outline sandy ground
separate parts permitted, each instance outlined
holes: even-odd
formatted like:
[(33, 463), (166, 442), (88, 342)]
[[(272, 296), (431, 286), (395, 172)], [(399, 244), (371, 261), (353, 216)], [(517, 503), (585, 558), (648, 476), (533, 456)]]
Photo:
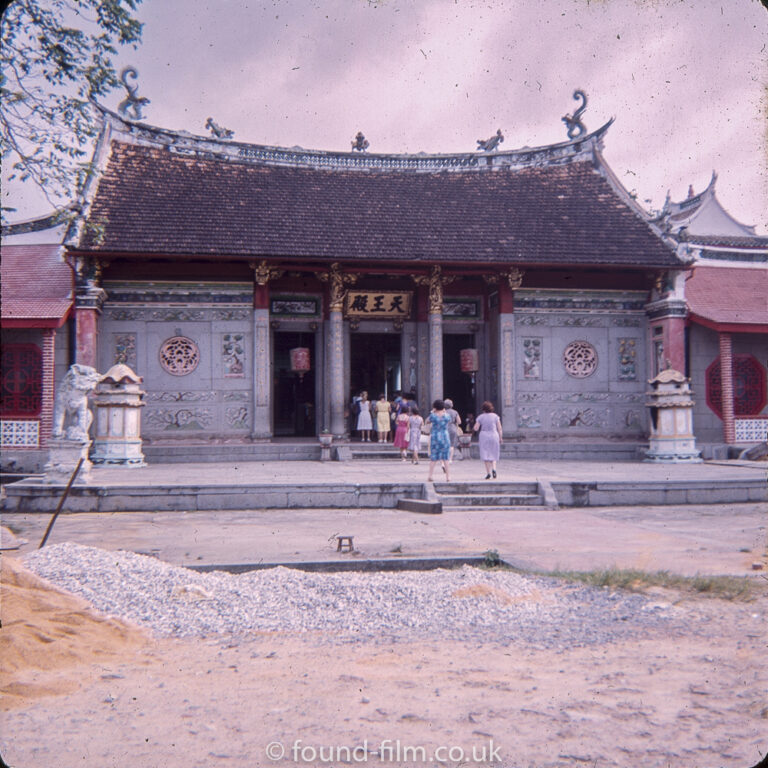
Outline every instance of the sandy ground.
[(766, 662), (768, 594), (749, 602), (684, 597), (674, 591), (654, 590), (655, 601), (672, 603), (689, 628), (684, 636), (668, 636), (554, 652), (485, 644), (450, 644), (437, 637), (429, 643), (330, 645), (327, 638), (261, 634), (236, 641), (221, 637), (195, 641), (154, 640), (137, 628), (94, 614), (82, 600), (60, 592), (24, 569), (17, 560), (3, 555), (0, 705), (0, 748), (11, 768), (111, 768), (119, 766), (149, 768), (360, 765), (413, 767), (418, 765), (588, 766), (689, 766), (693, 768), (750, 768), (768, 751), (768, 666)]

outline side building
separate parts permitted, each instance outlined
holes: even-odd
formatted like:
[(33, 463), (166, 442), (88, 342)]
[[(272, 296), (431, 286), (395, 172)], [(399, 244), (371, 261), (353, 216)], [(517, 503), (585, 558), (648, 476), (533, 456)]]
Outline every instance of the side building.
[(694, 422), (696, 435), (705, 457), (736, 455), (747, 445), (768, 440), (768, 399), (766, 389), (768, 358), (768, 237), (756, 235), (754, 227), (740, 223), (719, 202), (715, 189), (717, 177), (714, 173), (708, 187), (696, 195), (691, 187), (687, 199), (676, 203), (668, 200), (655, 224), (676, 240), (691, 260), (690, 272), (686, 277), (685, 293), (688, 310), (686, 367), (695, 393)]
[(0, 288), (2, 292), (2, 344), (0, 348), (0, 428), (3, 472), (11, 475), (39, 471), (45, 463), (47, 452), (46, 445), (51, 433), (56, 388), (74, 357), (71, 331), (74, 323), (74, 268), (66, 262), (63, 240), (67, 228), (59, 213), (44, 218), (23, 222), (3, 228), (0, 256)]

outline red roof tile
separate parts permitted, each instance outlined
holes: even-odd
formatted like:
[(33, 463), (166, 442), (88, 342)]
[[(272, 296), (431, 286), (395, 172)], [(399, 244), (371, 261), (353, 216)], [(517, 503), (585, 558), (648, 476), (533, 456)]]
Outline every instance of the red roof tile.
[(2, 263), (0, 269), (2, 305), (2, 319), (11, 321), (26, 320), (59, 320), (66, 315), (72, 303), (72, 272), (60, 256), (58, 243), (41, 245), (3, 245), (1, 251)]
[(700, 266), (695, 268), (692, 277), (686, 282), (686, 296), (693, 319), (713, 327), (747, 325), (763, 325), (768, 332), (768, 269), (713, 267)]
[(427, 172), (395, 170), (334, 170), (238, 162), (217, 157), (183, 157), (164, 148), (116, 142), (92, 204), (90, 222), (103, 226), (103, 236), (86, 235), (80, 247), (89, 251), (154, 255), (261, 256), (288, 256), (337, 260), (358, 260), (531, 263), (669, 267), (681, 266), (675, 254), (619, 196), (591, 161), (515, 169)]

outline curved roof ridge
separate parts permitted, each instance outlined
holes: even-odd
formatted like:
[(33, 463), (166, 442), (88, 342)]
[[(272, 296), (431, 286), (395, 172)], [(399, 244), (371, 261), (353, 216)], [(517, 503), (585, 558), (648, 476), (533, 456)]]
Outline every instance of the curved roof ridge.
[(349, 171), (356, 170), (378, 171), (397, 170), (428, 171), (456, 171), (526, 167), (566, 163), (576, 160), (591, 160), (595, 151), (601, 148), (604, 135), (613, 122), (614, 117), (597, 129), (576, 139), (541, 146), (486, 152), (476, 151), (453, 153), (377, 153), (310, 149), (257, 144), (212, 136), (199, 136), (183, 130), (173, 130), (127, 120), (103, 106), (96, 104), (112, 130), (112, 140), (117, 139), (131, 143), (165, 147), (174, 154), (266, 165), (284, 165)]

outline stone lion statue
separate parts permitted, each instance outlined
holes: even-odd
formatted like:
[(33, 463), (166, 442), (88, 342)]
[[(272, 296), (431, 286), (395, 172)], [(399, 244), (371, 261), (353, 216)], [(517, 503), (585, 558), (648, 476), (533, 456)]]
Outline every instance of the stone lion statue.
[(66, 374), (56, 394), (53, 421), (52, 437), (84, 442), (88, 440), (88, 433), (92, 419), (92, 414), (88, 407), (88, 395), (95, 387), (102, 376), (92, 367), (80, 364), (72, 364)]

